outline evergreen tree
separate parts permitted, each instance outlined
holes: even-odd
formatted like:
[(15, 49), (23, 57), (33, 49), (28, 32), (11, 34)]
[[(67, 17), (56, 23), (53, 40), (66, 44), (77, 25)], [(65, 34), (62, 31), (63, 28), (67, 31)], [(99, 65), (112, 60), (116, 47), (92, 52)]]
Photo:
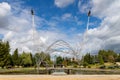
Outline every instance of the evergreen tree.
[(120, 52), (117, 57), (116, 62), (120, 62)]
[(101, 55), (103, 59), (104, 62), (108, 62), (108, 56), (107, 51), (103, 50), (99, 50), (98, 55)]
[(63, 58), (60, 56), (59, 55), (56, 59), (56, 64), (57, 64), (61, 65), (63, 61)]
[(9, 56), (10, 48), (8, 40), (7, 42), (0, 42), (0, 65), (3, 69), (5, 65), (6, 67), (9, 60)]
[(100, 64), (104, 64), (104, 61), (101, 55), (98, 55), (98, 59)]
[(104, 62), (115, 62), (116, 58), (117, 60), (117, 55), (114, 51), (110, 50), (106, 51), (107, 50), (100, 50), (98, 53), (98, 55), (101, 55), (103, 59)]
[(87, 53), (84, 57), (84, 62), (89, 64), (93, 64), (94, 63), (93, 59), (94, 61), (94, 57), (91, 55), (89, 54), (91, 53)]
[(19, 66), (20, 62), (20, 61), (18, 53), (18, 49), (15, 49), (15, 50), (12, 56), (13, 64), (15, 66)]
[(13, 63), (11, 54), (8, 55), (8, 59), (6, 63), (6, 64), (8, 67), (12, 67), (14, 64)]
[(27, 53), (23, 52), (20, 57), (21, 57), (21, 65), (25, 67), (28, 67), (32, 65), (32, 59), (30, 53)]
[(31, 52), (30, 55), (32, 62), (31, 66), (34, 66), (35, 64), (35, 59), (33, 55), (32, 54)]

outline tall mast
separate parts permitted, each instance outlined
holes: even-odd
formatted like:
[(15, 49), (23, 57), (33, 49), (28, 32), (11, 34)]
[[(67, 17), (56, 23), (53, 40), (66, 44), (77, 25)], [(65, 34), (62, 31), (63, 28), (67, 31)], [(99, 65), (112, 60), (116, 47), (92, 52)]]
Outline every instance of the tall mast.
[(35, 49), (34, 50), (35, 46), (35, 29), (34, 16), (34, 12), (32, 8), (31, 12), (32, 18), (32, 36), (33, 46), (32, 44), (33, 50), (32, 48), (33, 52), (32, 50), (33, 53)]

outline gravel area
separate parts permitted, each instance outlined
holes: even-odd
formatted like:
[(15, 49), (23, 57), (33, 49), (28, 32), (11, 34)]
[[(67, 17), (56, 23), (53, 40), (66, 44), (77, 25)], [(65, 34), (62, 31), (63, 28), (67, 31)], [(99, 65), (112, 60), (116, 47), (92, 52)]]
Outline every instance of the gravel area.
[(120, 75), (60, 75), (62, 76), (58, 75), (0, 75), (0, 80), (120, 80)]

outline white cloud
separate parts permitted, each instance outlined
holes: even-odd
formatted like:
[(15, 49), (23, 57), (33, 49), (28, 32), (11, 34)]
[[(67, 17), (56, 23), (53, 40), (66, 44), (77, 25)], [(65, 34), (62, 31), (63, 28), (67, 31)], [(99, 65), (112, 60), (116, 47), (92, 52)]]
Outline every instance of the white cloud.
[(11, 8), (9, 4), (4, 2), (0, 3), (0, 28), (3, 28), (8, 26), (8, 24), (6, 24), (10, 21), (8, 20), (9, 18)]
[[(17, 8), (15, 3), (15, 8), (14, 5), (10, 4), (6, 3), (8, 2), (2, 2), (4, 3), (0, 3), (0, 9), (1, 13), (0, 14), (4, 13), (4, 17), (3, 15), (0, 15), (0, 21), (1, 25), (4, 25), (2, 26), (1, 26), (0, 30), (0, 34), (3, 34), (4, 36), (3, 40), (5, 41), (9, 41), (11, 46), (11, 54), (17, 47), (19, 50), (21, 54), (24, 51), (31, 52), (38, 51), (42, 51), (42, 50), (44, 51), (48, 46), (49, 45), (56, 40), (61, 39), (65, 39), (66, 37), (66, 35), (61, 33), (59, 30), (55, 29), (54, 30), (54, 31), (50, 29), (51, 30), (34, 30), (34, 41), (33, 38), (33, 30), (31, 25), (32, 25), (30, 12), (29, 12), (30, 10), (26, 8), (27, 9), (23, 9), (22, 7), (18, 6), (18, 8)], [(49, 22), (42, 18), (35, 16), (35, 24), (36, 28), (38, 25), (41, 26), (46, 25), (55, 26), (54, 22)], [(12, 10), (11, 8), (12, 5)], [(2, 16), (2, 20), (1, 18)], [(7, 8), (9, 9), (6, 9)], [(5, 10), (7, 11), (4, 11)], [(22, 12), (19, 12), (20, 11)], [(17, 13), (18, 12), (20, 13)], [(40, 22), (42, 23), (39, 23)]]
[[(35, 30), (34, 37), (34, 44), (33, 41), (33, 32), (31, 24), (31, 16), (29, 10), (30, 12), (30, 10), (26, 8), (27, 9), (23, 9), (23, 8), (19, 6), (20, 7), (16, 8), (16, 4), (14, 9), (14, 5), (6, 3), (5, 1), (3, 5), (3, 3), (1, 3), (0, 4), (2, 4), (2, 8), (0, 9), (4, 9), (4, 7), (6, 4), (10, 7), (12, 7), (12, 9), (8, 10), (8, 11), (0, 21), (3, 25), (0, 29), (0, 34), (3, 34), (4, 36), (3, 40), (4, 39), (6, 41), (8, 40), (10, 42), (11, 48), (11, 54), (17, 47), (19, 50), (21, 54), (24, 51), (30, 52), (39, 51), (43, 51), (52, 43), (57, 40), (68, 40), (67, 38), (68, 36), (57, 29), (53, 27), (56, 26), (57, 23), (54, 22), (54, 20), (48, 21), (40, 17), (35, 16), (35, 21), (36, 27), (40, 26), (40, 27), (45, 25), (49, 25), (50, 27), (50, 29), (44, 30)], [(63, 15), (64, 19), (71, 18), (71, 17), (73, 18), (71, 14), (67, 13)], [(3, 20), (4, 22), (4, 23), (2, 22)]]
[[(4, 35), (4, 36), (3, 40), (5, 41), (9, 41), (11, 46), (11, 51), (12, 53), (15, 48), (19, 48), (21, 52), (22, 51), (24, 50), (28, 51), (32, 51), (27, 47), (31, 45), (28, 45), (32, 43), (29, 43), (29, 42), (25, 44), (26, 45), (19, 43), (22, 42), (23, 42), (27, 40), (30, 40), (31, 36), (30, 37), (29, 31), (31, 27), (31, 15), (28, 15), (31, 13), (27, 11), (30, 11), (26, 9), (22, 9), (21, 7), (21, 12), (20, 12), (16, 14), (15, 13), (16, 11), (17, 13), (19, 9), (20, 11), (20, 6), (18, 10), (16, 9), (17, 10), (13, 10), (14, 6), (13, 4), (12, 6), (6, 2), (2, 2), (1, 4), (0, 2), (0, 25), (1, 23), (0, 28), (0, 34)], [(23, 47), (24, 46), (26, 47)]]
[[(67, 21), (73, 23), (74, 25), (74, 23), (78, 25), (82, 25), (83, 23), (84, 22), (80, 21), (78, 17), (73, 15), (70, 13), (66, 13), (64, 14), (60, 17), (55, 17), (57, 18), (56, 21), (57, 19), (59, 23), (61, 21), (66, 22)], [(77, 27), (72, 27), (71, 29), (73, 30), (73, 28), (75, 29)]]
[(3, 36), (5, 36), (4, 39), (7, 40), (11, 40), (9, 39), (13, 38), (13, 34), (15, 34), (11, 31), (10, 31), (5, 35)]
[(88, 43), (87, 41), (84, 47), (84, 51), (88, 50), (86, 51), (88, 52), (95, 52), (99, 50), (100, 49), (109, 49), (113, 50), (117, 52), (120, 52), (120, 35), (119, 37), (120, 33), (120, 14), (119, 16), (120, 12), (119, 13), (120, 9), (120, 0), (113, 0), (115, 1), (111, 0), (92, 0), (92, 8), (91, 10), (93, 15), (91, 16), (94, 16), (102, 20), (100, 26), (96, 28), (92, 29), (91, 28), (88, 32), (87, 38), (88, 36)]
[[(58, 39), (62, 39), (66, 37), (65, 35), (61, 33), (57, 30), (54, 29), (54, 31), (50, 30), (39, 30), (41, 31), (35, 30), (34, 33), (35, 31), (34, 36), (34, 41), (33, 38), (33, 30), (31, 24), (32, 26), (31, 20), (31, 16), (29, 10), (20, 8), (20, 5), (18, 10), (20, 10), (22, 11), (18, 14), (19, 13), (15, 14), (15, 11), (9, 10), (8, 11), (3, 17), (0, 21), (3, 25), (0, 29), (0, 34), (3, 34), (4, 36), (4, 38), (2, 38), (6, 41), (9, 41), (11, 46), (11, 54), (17, 47), (19, 50), (21, 54), (24, 51), (31, 52), (38, 51), (42, 51), (42, 50), (44, 51), (48, 45), (49, 45), (53, 42)], [(50, 27), (52, 23), (49, 22), (42, 18), (35, 16), (35, 23), (36, 25), (34, 26), (43, 26), (45, 24), (50, 25)], [(2, 5), (2, 7), (0, 7), (0, 9), (4, 9), (5, 5), (7, 4), (7, 6), (11, 7), (11, 5), (7, 3), (5, 1), (3, 5), (3, 3), (0, 3), (0, 5)], [(6, 21), (7, 19), (8, 21), (3, 23), (2, 21)], [(20, 12), (18, 11), (17, 10), (16, 8), (16, 11), (17, 12)], [(14, 8), (13, 4), (12, 7)], [(40, 22), (42, 23), (39, 23)]]
[(57, 7), (62, 8), (66, 7), (71, 4), (74, 3), (75, 0), (55, 0), (54, 3)]
[[(86, 42), (82, 51), (82, 53), (91, 52), (95, 52), (99, 50), (100, 49), (112, 49), (116, 51), (120, 51), (120, 26), (119, 28), (120, 22), (120, 11), (120, 0), (99, 0), (101, 1), (96, 0), (92, 0), (92, 9), (91, 9), (93, 16), (94, 16), (101, 19), (102, 20), (100, 26), (96, 27), (98, 28), (89, 29), (88, 33), (87, 38), (88, 41)], [(4, 16), (2, 16), (2, 11), (0, 14), (0, 24), (3, 26), (0, 26), (0, 34), (4, 34), (4, 40), (9, 40), (11, 45), (11, 53), (15, 48), (19, 48), (20, 53), (21, 52), (24, 50), (30, 52), (28, 51), (33, 51), (34, 47), (33, 46), (33, 32), (31, 26), (31, 16), (28, 9), (24, 9), (19, 6), (18, 12), (17, 9), (11, 12), (11, 5), (7, 3), (2, 4), (4, 3), (0, 3), (1, 6), (0, 9), (1, 10), (7, 7), (4, 5), (6, 5), (10, 7), (8, 9), (4, 9), (8, 12), (4, 12)], [(49, 45), (53, 42), (59, 39), (63, 39), (69, 41), (67, 42), (71, 42), (71, 46), (72, 44), (74, 48), (76, 47), (75, 44), (78, 40), (77, 41), (76, 36), (68, 38), (68, 35), (64, 34), (57, 29), (52, 28), (54, 29), (42, 30), (35, 30), (35, 46), (36, 52), (39, 48), (39, 50), (43, 50)], [(36, 19), (35, 20), (37, 28), (39, 26), (37, 25), (42, 26), (46, 24), (50, 26), (51, 29), (51, 26), (56, 26), (57, 23), (53, 22), (56, 21), (56, 20), (58, 21), (66, 19), (71, 20), (79, 24), (82, 24), (78, 19), (75, 15), (75, 17), (70, 14), (71, 13), (67, 13), (65, 14), (64, 14), (60, 17), (58, 19), (54, 19), (52, 23), (52, 20), (51, 22), (39, 17), (35, 16)], [(63, 8), (63, 3), (59, 6), (57, 7)], [(19, 10), (22, 11), (18, 15)], [(107, 5), (109, 2), (109, 8)], [(74, 28), (72, 29), (71, 27), (71, 30), (74, 30)], [(60, 0), (57, 2), (61, 1), (63, 0)], [(65, 0), (62, 2), (66, 1), (68, 0)], [(66, 7), (65, 5), (64, 3), (64, 7)], [(102, 9), (100, 7), (101, 5)], [(12, 7), (14, 7), (13, 5)], [(2, 22), (3, 21), (5, 22)], [(80, 36), (81, 38), (81, 35)]]
[(78, 4), (78, 8), (81, 14), (82, 13), (87, 13), (91, 7), (91, 2), (89, 0), (87, 1), (82, 0), (84, 1), (80, 0), (79, 0)]
[(100, 0), (94, 0), (96, 1), (92, 0), (93, 9), (92, 7), (93, 16), (94, 15), (95, 15), (101, 18), (104, 17), (108, 16), (107, 17), (118, 15), (120, 14), (119, 9), (120, 11), (120, 4), (119, 6), (120, 0), (113, 0), (115, 1), (111, 0), (106, 0), (105, 1), (103, 0), (98, 1)]
[(62, 19), (65, 20), (71, 18), (73, 16), (69, 13), (65, 13), (67, 14), (62, 15)]
[[(11, 5), (6, 2), (2, 2), (1, 4), (0, 2), (0, 25), (1, 23), (0, 28), (0, 34), (4, 35), (4, 38), (2, 38), (6, 41), (9, 41), (11, 46), (11, 50), (12, 52), (15, 48), (19, 48), (22, 52), (24, 50), (31, 51), (28, 46), (32, 46), (30, 45), (31, 43), (31, 41), (29, 41), (28, 40), (31, 40), (32, 37), (30, 33), (29, 32), (31, 28), (31, 16), (29, 10), (25, 9), (22, 9), (21, 7), (21, 12), (16, 14), (14, 13), (19, 11), (17, 11), (17, 9), (13, 11), (13, 9), (11, 9)], [(12, 8), (14, 8), (14, 5), (12, 5)], [(20, 42), (25, 42), (26, 41), (26, 43), (22, 43)], [(19, 8), (18, 10), (20, 10), (20, 6)], [(27, 40), (28, 42), (27, 44)]]
[(9, 15), (11, 8), (9, 4), (5, 2), (1, 2), (3, 3), (0, 3), (0, 17), (6, 17), (4, 16)]

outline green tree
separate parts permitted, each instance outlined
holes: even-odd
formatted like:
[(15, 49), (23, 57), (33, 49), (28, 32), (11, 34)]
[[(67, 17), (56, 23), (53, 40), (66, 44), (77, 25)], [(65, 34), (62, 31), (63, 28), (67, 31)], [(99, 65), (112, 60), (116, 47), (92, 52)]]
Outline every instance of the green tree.
[(103, 59), (104, 62), (108, 62), (108, 56), (107, 51), (103, 50), (99, 50), (98, 55), (101, 55)]
[(85, 68), (89, 65), (87, 62), (83, 62), (84, 69)]
[(109, 50), (107, 51), (108, 55), (108, 61), (114, 63), (117, 58), (117, 54), (113, 51), (111, 50)]
[(5, 65), (6, 67), (9, 60), (9, 56), (10, 48), (8, 40), (7, 42), (0, 42), (0, 65), (3, 69)]
[(70, 67), (71, 63), (71, 58), (67, 58), (66, 56), (65, 60), (67, 61), (67, 65), (69, 65)]
[(94, 57), (91, 55), (89, 54), (91, 53), (87, 53), (84, 57), (84, 62), (89, 64), (93, 64), (94, 63), (93, 59), (94, 61)]
[(20, 57), (21, 57), (21, 65), (25, 67), (31, 66), (32, 64), (32, 59), (30, 53), (27, 53), (23, 52)]
[(43, 52), (39, 53), (36, 53), (34, 57), (35, 57), (36, 64), (41, 64), (42, 61), (43, 63), (43, 61), (47, 63), (49, 63), (50, 62), (51, 64), (50, 59), (50, 55)]
[(59, 55), (56, 59), (56, 64), (62, 64), (63, 60), (64, 59), (60, 56)]
[(117, 57), (116, 62), (120, 62), (120, 52)]
[(9, 66), (7, 67), (12, 67), (13, 65), (12, 57), (10, 53), (8, 56), (8, 59), (6, 63), (7, 66), (5, 67)]
[(62, 65), (63, 64), (66, 68), (67, 66), (67, 59), (63, 59)]
[(94, 55), (94, 63), (98, 63), (99, 61), (98, 55)]
[(105, 63), (106, 62), (115, 62), (116, 58), (117, 60), (117, 55), (114, 51), (110, 50), (106, 51), (104, 50), (100, 50), (98, 53), (98, 55), (101, 55)]
[(20, 61), (18, 53), (18, 49), (15, 49), (14, 54), (13, 52), (12, 58), (14, 66), (19, 66), (20, 65)]
[(30, 55), (32, 62), (32, 66), (36, 65), (35, 64), (35, 59), (33, 55), (32, 54), (31, 52)]
[(104, 61), (101, 55), (98, 55), (98, 59), (100, 64), (104, 64)]

